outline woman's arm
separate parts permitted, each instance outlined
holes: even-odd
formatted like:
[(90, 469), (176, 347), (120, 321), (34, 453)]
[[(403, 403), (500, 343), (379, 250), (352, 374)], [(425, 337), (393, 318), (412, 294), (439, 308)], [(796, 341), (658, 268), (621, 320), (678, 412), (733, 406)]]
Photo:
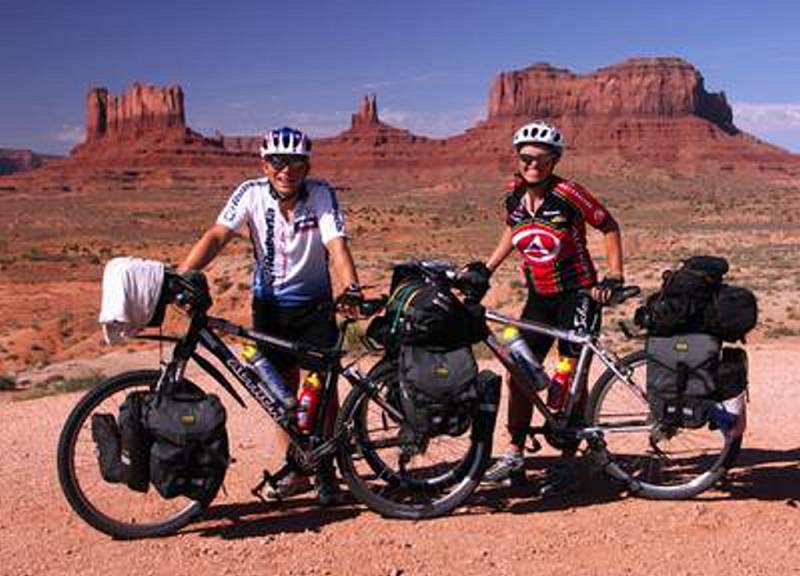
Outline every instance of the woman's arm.
[(486, 264), (487, 267), (492, 273), (498, 268), (513, 249), (512, 236), (511, 228), (506, 227), (493, 252)]
[(608, 266), (607, 277), (623, 280), (624, 276), (623, 255), (621, 233), (620, 228), (616, 221), (609, 217), (611, 221), (604, 227), (603, 231), (605, 243), (605, 248)]

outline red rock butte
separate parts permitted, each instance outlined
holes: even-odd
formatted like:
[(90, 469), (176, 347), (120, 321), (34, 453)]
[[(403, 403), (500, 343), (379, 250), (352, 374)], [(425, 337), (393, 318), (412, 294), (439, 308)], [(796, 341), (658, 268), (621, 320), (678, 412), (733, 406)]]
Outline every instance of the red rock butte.
[[(363, 172), (396, 169), (395, 177), (417, 176), (442, 169), (494, 172), (508, 170), (512, 159), (511, 136), (517, 127), (538, 118), (551, 121), (563, 131), (568, 146), (564, 160), (589, 171), (613, 173), (621, 167), (646, 170), (656, 168), (678, 173), (726, 173), (763, 175), (780, 179), (800, 177), (800, 157), (738, 130), (724, 92), (707, 92), (700, 72), (681, 58), (635, 58), (583, 75), (541, 63), (519, 70), (500, 73), (490, 85), (486, 119), (458, 135), (442, 139), (424, 137), (387, 124), (380, 120), (376, 95), (363, 96), (349, 128), (335, 136), (314, 139), (314, 169), (323, 174), (356, 176)], [(232, 185), (240, 175), (254, 172), (260, 135), (205, 137), (186, 126), (183, 93), (179, 86), (161, 87), (136, 83), (122, 96), (110, 96), (105, 88), (92, 88), (86, 98), (86, 141), (73, 150), (69, 159), (49, 164), (26, 175), (29, 185), (38, 178), (42, 186), (57, 177), (80, 186), (82, 171), (87, 177), (104, 178), (108, 170), (135, 169), (137, 182), (128, 185), (173, 185), (182, 178), (187, 187), (211, 181), (220, 186)], [(0, 189), (25, 185), (26, 178), (4, 177)]]

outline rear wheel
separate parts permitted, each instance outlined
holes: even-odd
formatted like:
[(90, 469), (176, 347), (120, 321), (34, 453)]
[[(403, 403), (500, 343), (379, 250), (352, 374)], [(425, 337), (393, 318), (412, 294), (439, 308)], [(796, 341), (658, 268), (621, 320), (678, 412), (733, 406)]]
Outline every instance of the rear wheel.
[(608, 472), (627, 483), (633, 492), (642, 497), (654, 499), (682, 499), (696, 496), (709, 488), (725, 475), (737, 456), (741, 445), (741, 437), (732, 437), (708, 425), (695, 429), (662, 426), (651, 418), (646, 393), (646, 376), (647, 356), (646, 352), (637, 352), (624, 358), (621, 362), (630, 372), (630, 382), (623, 381), (610, 370), (604, 372), (593, 387), (587, 407), (587, 421), (602, 429), (608, 452), (613, 464)]
[(337, 456), (340, 470), (354, 496), (376, 512), (389, 517), (411, 519), (429, 518), (446, 514), (464, 502), (478, 486), (488, 461), (490, 452), (489, 439), (474, 439), (469, 431), (457, 437), (440, 435), (419, 444), (403, 433), (402, 414), (393, 395), (396, 382), (391, 365), (379, 364), (370, 374), (364, 386), (355, 386), (345, 400), (337, 421), (337, 430), (346, 439)]
[(101, 477), (96, 446), (92, 438), (91, 423), (93, 413), (118, 416), (120, 406), (129, 392), (153, 390), (161, 373), (155, 370), (125, 372), (106, 380), (83, 397), (70, 414), (60, 435), (57, 453), (57, 465), (60, 484), (69, 503), (78, 515), (97, 530), (119, 539), (143, 538), (171, 534), (188, 524), (202, 512), (204, 506), (199, 502), (182, 497), (165, 500), (151, 486), (146, 493), (131, 490), (125, 483), (108, 483)]

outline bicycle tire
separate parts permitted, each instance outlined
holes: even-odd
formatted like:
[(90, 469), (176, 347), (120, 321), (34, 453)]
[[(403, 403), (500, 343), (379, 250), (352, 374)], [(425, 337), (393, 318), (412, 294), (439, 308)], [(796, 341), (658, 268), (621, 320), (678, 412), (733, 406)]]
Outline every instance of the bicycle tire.
[[(336, 430), (344, 439), (337, 454), (337, 462), (342, 475), (355, 498), (367, 505), (370, 509), (386, 517), (412, 520), (437, 517), (447, 514), (466, 501), (478, 486), (488, 463), (490, 454), (489, 439), (474, 438), (469, 432), (459, 437), (442, 436), (432, 439), (422, 454), (418, 455), (418, 464), (412, 471), (395, 466), (395, 450), (403, 450), (399, 423), (391, 419), (376, 400), (376, 396), (389, 403), (386, 395), (391, 385), (391, 371), (377, 367), (367, 376), (371, 386), (354, 387), (346, 398), (337, 418)], [(450, 449), (445, 443), (456, 446)]]
[[(159, 370), (140, 370), (122, 373), (104, 381), (84, 395), (69, 415), (60, 435), (57, 451), (57, 467), (60, 484), (67, 501), (76, 513), (92, 527), (116, 539), (133, 539), (162, 536), (175, 533), (198, 517), (213, 497), (204, 503), (181, 498), (166, 500), (160, 497), (152, 488), (145, 493), (135, 492), (122, 483), (112, 484), (105, 482), (100, 477), (96, 459), (85, 453), (93, 448), (89, 424), (92, 413), (99, 413), (101, 405), (108, 404), (106, 408), (116, 415), (119, 404), (129, 392), (136, 390), (153, 390), (160, 376)], [(150, 510), (158, 518), (142, 521)]]
[[(624, 357), (620, 363), (632, 373), (633, 389), (608, 368), (593, 385), (586, 409), (587, 422), (603, 429), (606, 446), (613, 468), (606, 470), (614, 477), (626, 483), (633, 494), (648, 499), (678, 500), (692, 498), (710, 488), (725, 475), (736, 459), (741, 446), (741, 436), (731, 437), (719, 429), (714, 430), (708, 425), (696, 429), (680, 428), (665, 429), (656, 424), (651, 416), (647, 400), (645, 375), (648, 356), (646, 352), (640, 351)], [(623, 432), (624, 427), (642, 430)]]

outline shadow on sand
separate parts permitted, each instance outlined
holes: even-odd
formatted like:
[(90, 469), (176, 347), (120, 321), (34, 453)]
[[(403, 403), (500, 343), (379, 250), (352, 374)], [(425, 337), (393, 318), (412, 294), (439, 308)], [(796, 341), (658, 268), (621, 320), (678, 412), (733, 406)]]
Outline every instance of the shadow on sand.
[[(349, 495), (343, 504), (333, 508), (318, 508), (315, 497), (295, 498), (278, 503), (251, 502), (213, 505), (198, 524), (186, 530), (208, 537), (220, 537), (224, 539), (237, 539), (320, 530), (324, 525), (354, 518), (364, 512), (371, 513)], [(590, 472), (586, 465), (579, 465), (577, 484), (566, 493), (545, 498), (539, 497), (539, 487), (547, 469), (558, 463), (558, 456), (527, 458), (526, 465), (528, 481), (524, 486), (512, 487), (505, 485), (482, 484), (465, 506), (453, 513), (471, 516), (497, 512), (520, 514), (564, 510), (578, 507), (599, 505), (616, 502), (625, 497), (627, 487), (599, 472)], [(695, 501), (751, 500), (782, 501), (795, 508), (800, 507), (800, 448), (786, 451), (751, 448), (742, 450), (734, 467), (725, 479), (707, 493), (696, 496)]]
[(319, 531), (324, 525), (353, 518), (359, 515), (363, 510), (348, 493), (345, 500), (340, 506), (329, 508), (320, 508), (315, 497), (294, 498), (279, 502), (268, 502), (254, 501), (239, 503), (212, 505), (197, 525), (183, 532), (194, 532), (206, 537), (219, 537), (225, 539), (240, 539), (290, 533), (301, 533), (307, 531)]

